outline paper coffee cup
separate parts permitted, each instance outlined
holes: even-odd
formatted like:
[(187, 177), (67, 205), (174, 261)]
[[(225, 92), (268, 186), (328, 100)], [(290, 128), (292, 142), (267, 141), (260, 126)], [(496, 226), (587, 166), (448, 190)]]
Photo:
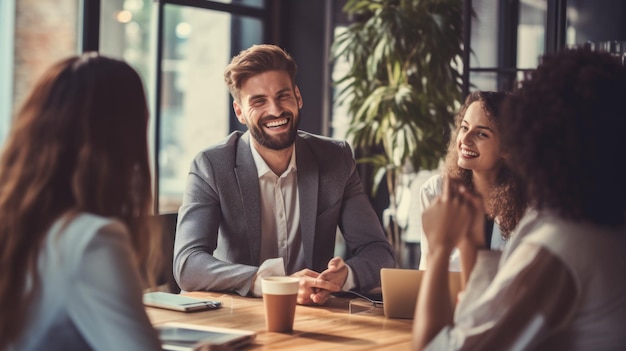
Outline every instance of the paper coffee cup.
[(265, 316), (267, 331), (276, 332), (292, 332), (299, 285), (299, 278), (291, 277), (266, 277), (262, 279), (262, 286), (263, 300), (265, 308)]

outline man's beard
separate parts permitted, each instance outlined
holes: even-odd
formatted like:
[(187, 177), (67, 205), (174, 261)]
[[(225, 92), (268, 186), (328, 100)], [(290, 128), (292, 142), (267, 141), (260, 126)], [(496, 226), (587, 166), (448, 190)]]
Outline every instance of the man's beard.
[[(294, 143), (296, 137), (299, 124), (299, 116), (295, 116), (290, 112), (283, 112), (280, 116), (276, 117), (276, 116), (269, 115), (259, 120), (258, 124), (249, 123), (248, 127), (253, 138), (261, 145), (267, 148), (275, 150), (282, 150), (290, 146)], [(285, 133), (275, 136), (267, 134), (263, 126), (272, 119), (289, 118), (289, 130)]]

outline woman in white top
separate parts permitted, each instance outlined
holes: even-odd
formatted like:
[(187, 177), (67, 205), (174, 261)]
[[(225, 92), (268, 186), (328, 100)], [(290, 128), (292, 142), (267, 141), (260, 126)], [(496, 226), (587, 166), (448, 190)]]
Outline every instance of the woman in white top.
[(151, 271), (156, 245), (160, 240), (148, 231), (146, 220), (151, 204), (150, 176), (147, 143), (148, 112), (140, 76), (124, 62), (100, 56), (96, 53), (88, 53), (61, 61), (49, 69), (36, 85), (17, 116), (0, 159), (0, 255), (2, 271), (0, 275), (0, 350), (160, 350), (159, 339), (146, 314), (142, 302), (142, 289), (151, 282), (150, 275), (141, 273), (139, 268)]
[[(444, 166), (443, 174), (460, 179), (467, 188), (475, 191), (485, 199), (487, 219), (485, 233), (487, 248), (500, 249), (504, 246), (505, 240), (518, 223), (524, 212), (526, 203), (519, 178), (514, 175), (504, 161), (505, 155), (501, 147), (501, 106), (508, 93), (488, 91), (475, 91), (468, 96), (455, 118), (455, 127), (449, 145)], [(443, 175), (434, 175), (421, 186), (419, 193), (419, 216), (441, 194)], [(427, 236), (421, 225), (421, 238), (420, 242), (421, 254), (419, 269), (423, 270), (427, 269), (429, 245)], [(454, 249), (450, 257), (450, 271), (461, 271), (459, 251)]]
[[(433, 350), (624, 350), (626, 346), (626, 281), (623, 277), (626, 264), (626, 189), (620, 156), (624, 147), (623, 134), (626, 129), (626, 120), (622, 101), (626, 95), (626, 69), (619, 60), (607, 54), (578, 49), (563, 51), (544, 57), (539, 66), (506, 105), (503, 121), (503, 142), (510, 155), (509, 164), (528, 183), (527, 192), (531, 211), (523, 218), (502, 255), (495, 251), (480, 250), (482, 234), (475, 229), (484, 220), (481, 199), (454, 179), (444, 181), (443, 194), (424, 212), (423, 221), (431, 247), (429, 254), (429, 268), (424, 275), (416, 309), (413, 349)], [(462, 240), (475, 244), (474, 250), (461, 250), (462, 260), (471, 263), (470, 279), (453, 315), (447, 293), (447, 272), (451, 250)]]

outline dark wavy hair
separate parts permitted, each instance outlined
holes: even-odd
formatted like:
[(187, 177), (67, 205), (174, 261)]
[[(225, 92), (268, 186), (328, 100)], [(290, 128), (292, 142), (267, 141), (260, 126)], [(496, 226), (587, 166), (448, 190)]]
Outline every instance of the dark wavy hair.
[[(503, 235), (505, 239), (517, 225), (525, 210), (527, 204), (524, 194), (522, 182), (503, 161), (499, 166), (496, 182), (496, 186), (492, 189), (487, 199), (490, 212), (486, 214), (491, 218), (497, 218)], [(472, 171), (458, 166), (459, 155), (457, 149), (456, 140), (465, 114), (472, 103), (479, 102), (490, 120), (500, 132), (502, 128), (502, 116), (501, 109), (505, 100), (511, 93), (500, 91), (474, 91), (468, 96), (455, 117), (454, 129), (450, 139), (444, 165), (444, 172), (449, 175), (460, 179), (469, 189), (474, 189)]]
[(527, 182), (530, 204), (538, 209), (548, 209), (565, 218), (577, 220), (587, 220), (600, 225), (623, 225), (625, 221), (626, 201), (626, 184), (623, 167), (624, 134), (626, 130), (626, 111), (624, 103), (626, 96), (626, 69), (618, 60), (606, 53), (592, 52), (586, 49), (568, 49), (543, 58), (541, 63), (505, 106), (503, 134), (506, 148), (511, 155), (510, 164)]
[[(28, 307), (40, 287), (37, 264), (41, 248), (49, 229), (56, 220), (62, 218), (67, 221), (83, 211), (120, 220), (127, 226), (138, 265), (151, 273), (159, 264), (157, 245), (161, 239), (148, 229), (147, 218), (152, 205), (151, 182), (147, 143), (148, 110), (140, 77), (130, 66), (122, 61), (101, 56), (96, 53), (88, 53), (63, 60), (48, 69), (37, 83), (14, 120), (13, 126), (0, 158), (0, 312), (0, 350), (20, 336), (25, 326)], [(144, 272), (146, 286), (153, 282), (149, 273)]]
[(237, 56), (233, 57), (229, 65), (225, 68), (224, 75), (224, 79), (234, 100), (240, 104), (240, 90), (243, 83), (249, 78), (260, 73), (274, 70), (286, 72), (290, 77), (292, 85), (295, 87), (295, 82), (297, 71), (297, 66), (294, 59), (285, 51), (276, 45), (268, 44), (263, 44), (254, 46), (240, 52)]

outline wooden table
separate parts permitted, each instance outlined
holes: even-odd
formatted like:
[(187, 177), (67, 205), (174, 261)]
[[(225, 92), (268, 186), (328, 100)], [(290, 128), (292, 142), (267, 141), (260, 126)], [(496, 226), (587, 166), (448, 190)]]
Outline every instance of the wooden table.
[(265, 331), (264, 309), (262, 299), (212, 292), (192, 292), (185, 295), (196, 297), (217, 299), (223, 303), (223, 307), (217, 310), (187, 313), (149, 307), (145, 308), (154, 326), (168, 322), (178, 322), (257, 331), (257, 339), (244, 350), (304, 350), (308, 351), (321, 350), (326, 351), (341, 350), (410, 350), (412, 320), (386, 318), (382, 313), (382, 308), (375, 308), (366, 304), (364, 300), (334, 297), (323, 306), (297, 306), (293, 333), (278, 333)]

